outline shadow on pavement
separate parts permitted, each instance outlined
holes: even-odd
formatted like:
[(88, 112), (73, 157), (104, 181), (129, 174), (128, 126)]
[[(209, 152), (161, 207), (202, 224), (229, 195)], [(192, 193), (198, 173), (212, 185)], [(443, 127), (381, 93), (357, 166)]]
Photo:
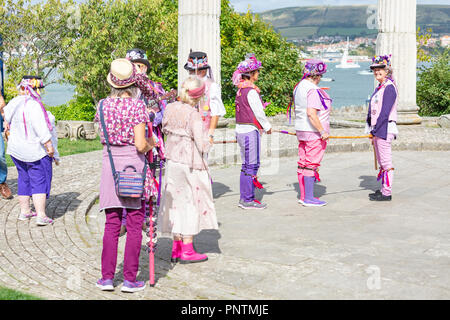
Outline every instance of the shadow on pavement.
[(215, 199), (219, 198), (225, 194), (232, 191), (231, 190), (227, 185), (219, 182), (213, 182), (212, 188), (213, 198)]
[(377, 180), (376, 174), (372, 176), (360, 176), (359, 179), (363, 181), (361, 181), (359, 186), (365, 189), (366, 190), (375, 191), (379, 189), (380, 188), (380, 184)]
[(51, 208), (59, 208), (64, 207), (67, 209), (62, 212), (57, 210), (53, 212), (51, 218), (55, 220), (60, 218), (65, 215), (68, 211), (68, 206), (71, 206), (70, 210), (75, 211), (82, 202), (81, 200), (77, 199), (81, 194), (77, 192), (67, 192), (63, 193), (54, 195), (50, 195), (46, 202), (46, 209), (47, 213)]
[[(157, 249), (155, 255), (155, 283), (157, 283), (159, 279), (166, 277), (167, 273), (174, 268), (174, 264), (170, 262), (173, 239), (164, 237), (158, 237)], [(216, 230), (202, 230), (198, 235), (194, 237), (194, 249), (200, 253), (221, 253), (218, 241), (221, 237), (220, 233)], [(139, 260), (139, 268), (136, 280), (139, 281), (149, 281), (149, 255), (147, 251), (147, 248), (144, 244), (141, 248)], [(123, 282), (123, 262), (122, 260), (114, 277), (114, 285), (119, 287)]]
[(262, 189), (255, 188), (255, 197), (258, 201), (262, 202), (264, 196), (267, 195), (272, 195), (276, 192), (267, 191), (268, 184), (264, 182), (260, 181), (261, 185), (263, 185), (264, 188)]

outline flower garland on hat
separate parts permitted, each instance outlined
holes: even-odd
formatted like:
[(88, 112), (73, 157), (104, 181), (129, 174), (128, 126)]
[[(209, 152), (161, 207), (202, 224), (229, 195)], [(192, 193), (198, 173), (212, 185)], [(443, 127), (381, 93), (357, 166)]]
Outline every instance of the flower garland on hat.
[(260, 69), (262, 66), (262, 62), (257, 60), (255, 55), (252, 53), (246, 55), (245, 60), (240, 62), (236, 70), (233, 74), (232, 79), (232, 81), (234, 85), (239, 87), (241, 81), (243, 81), (242, 79), (242, 75), (249, 75), (250, 72)]
[(309, 76), (312, 76), (321, 75), (327, 72), (327, 66), (323, 61), (319, 60), (314, 60), (314, 59), (306, 62), (304, 72), (302, 79), (302, 80)]
[[(53, 130), (53, 126), (52, 126), (50, 121), (46, 110), (41, 100), (41, 95), (39, 89), (44, 87), (43, 80), (41, 79), (32, 78), (30, 79), (22, 79), (19, 85), (19, 87), (23, 88), (26, 93), (41, 106), (47, 126), (50, 132)], [(24, 120), (25, 128), (26, 131), (26, 125)]]

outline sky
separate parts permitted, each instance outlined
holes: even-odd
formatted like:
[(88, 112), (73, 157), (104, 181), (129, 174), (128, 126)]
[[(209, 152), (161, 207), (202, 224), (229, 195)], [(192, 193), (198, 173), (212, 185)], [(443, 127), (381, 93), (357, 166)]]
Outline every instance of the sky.
[[(330, 5), (334, 6), (341, 5), (358, 5), (377, 4), (377, 0), (230, 0), (231, 3), (236, 11), (241, 12), (246, 12), (249, 5), (252, 12), (260, 12), (280, 8), (286, 7), (309, 6)], [(417, 0), (417, 4), (443, 4), (448, 5), (450, 4), (450, 0)]]

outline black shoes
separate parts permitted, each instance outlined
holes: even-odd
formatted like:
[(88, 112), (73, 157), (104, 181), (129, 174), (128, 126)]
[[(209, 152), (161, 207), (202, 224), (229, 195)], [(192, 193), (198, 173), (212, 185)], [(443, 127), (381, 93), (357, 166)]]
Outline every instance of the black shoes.
[(369, 194), (369, 199), (372, 201), (390, 201), (392, 200), (392, 196), (391, 195), (387, 196), (385, 196), (380, 192), (382, 191), (378, 190), (374, 193)]

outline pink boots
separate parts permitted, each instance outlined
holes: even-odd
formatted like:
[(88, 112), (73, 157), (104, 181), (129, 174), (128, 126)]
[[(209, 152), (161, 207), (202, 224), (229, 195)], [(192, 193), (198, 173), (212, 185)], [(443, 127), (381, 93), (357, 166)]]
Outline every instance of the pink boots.
[(181, 255), (181, 251), (182, 241), (180, 240), (174, 240), (173, 243), (171, 259), (171, 262), (174, 263), (178, 262)]
[(172, 263), (180, 262), (181, 264), (185, 264), (205, 261), (209, 258), (206, 255), (198, 253), (193, 249), (193, 243), (185, 244), (180, 240), (176, 241), (173, 241), (171, 260)]
[(208, 258), (206, 255), (202, 254), (196, 252), (193, 247), (193, 243), (186, 244), (182, 243), (181, 246), (181, 254), (179, 260), (181, 264), (184, 264), (193, 263), (206, 261)]

